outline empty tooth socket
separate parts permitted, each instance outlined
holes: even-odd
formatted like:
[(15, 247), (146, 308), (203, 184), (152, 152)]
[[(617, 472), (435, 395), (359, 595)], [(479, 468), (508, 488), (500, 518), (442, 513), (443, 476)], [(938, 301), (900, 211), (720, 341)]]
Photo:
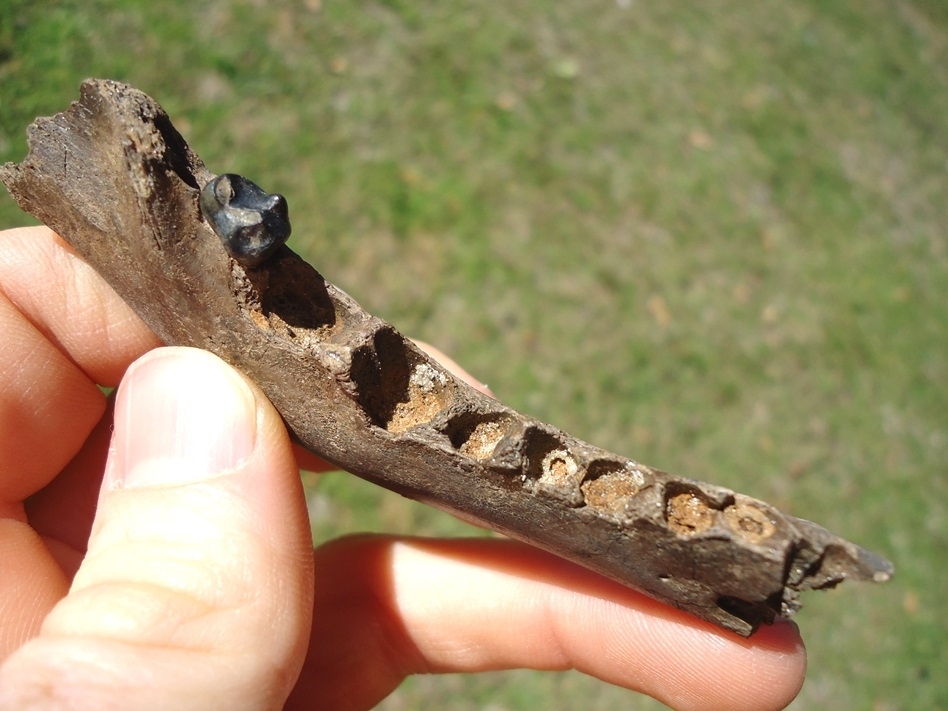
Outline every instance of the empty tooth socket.
[(389, 328), (381, 328), (373, 336), (371, 345), (365, 344), (352, 351), (350, 375), (356, 386), (357, 401), (372, 423), (395, 434), (429, 423), (453, 402), (453, 390), (450, 379), (440, 367), (431, 364), (413, 349), (400, 334)]
[(581, 486), (584, 501), (587, 506), (598, 513), (617, 518), (624, 518), (629, 502), (649, 483), (645, 471), (633, 463), (610, 460), (596, 460), (589, 467), (587, 475)]
[(451, 419), (445, 429), (445, 433), (451, 442), (453, 447), (465, 456), (481, 461), (492, 457), (498, 445), (508, 433), (511, 427), (509, 418), (499, 413), (477, 413), (465, 412)]
[(777, 518), (759, 504), (743, 501), (738, 501), (724, 509), (723, 518), (728, 527), (737, 535), (751, 543), (761, 543), (771, 537), (777, 530)]
[(408, 383), (407, 400), (398, 402), (387, 426), (388, 431), (396, 434), (431, 422), (439, 413), (450, 405), (453, 399), (453, 392), (449, 385), (449, 379), (445, 372), (426, 362), (419, 362), (412, 368)]
[(281, 279), (271, 280), (270, 270), (237, 270), (233, 275), (238, 297), (251, 308), (251, 312), (261, 319), (258, 323), (262, 328), (268, 321), (271, 326), (284, 326), (290, 334), (302, 329), (319, 333), (345, 326), (346, 312), (338, 310), (329, 292), (327, 284), (310, 265), (298, 260), (286, 259), (281, 262)]
[(715, 500), (705, 491), (686, 482), (669, 482), (665, 489), (665, 522), (672, 531), (682, 537), (691, 537), (705, 532), (715, 525), (722, 510), (734, 503), (732, 494), (721, 500)]
[(523, 431), (523, 444), (524, 460), (523, 481), (538, 481), (543, 475), (543, 463), (549, 453), (564, 448), (561, 439), (555, 435), (535, 425), (531, 425)]
[(583, 498), (580, 485), (584, 471), (574, 457), (565, 449), (560, 448), (547, 453), (542, 460), (540, 468), (541, 472), (536, 484), (538, 493), (549, 498), (560, 500), (572, 507), (577, 507), (583, 505)]

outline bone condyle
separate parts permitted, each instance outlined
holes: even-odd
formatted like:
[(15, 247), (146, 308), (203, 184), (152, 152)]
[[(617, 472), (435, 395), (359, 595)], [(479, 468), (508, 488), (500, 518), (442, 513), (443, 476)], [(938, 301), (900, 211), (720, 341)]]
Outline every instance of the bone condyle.
[(846, 579), (885, 582), (894, 572), (891, 563), (813, 523), (784, 514), (768, 504), (721, 487), (673, 475), (594, 446), (510, 408), (466, 385), (424, 354), (392, 326), (372, 316), (282, 243), (250, 260), (233, 258), (201, 212), (200, 193), (217, 178), (188, 146), (156, 101), (132, 87), (108, 80), (89, 80), (82, 85), (80, 99), (61, 115), (37, 119), (29, 128), (30, 153), (22, 163), (4, 165), (0, 176), (21, 207), (57, 231), (96, 270), (167, 344), (206, 348), (247, 373), (270, 398), (297, 439), (314, 453), (363, 478), (563, 557), (738, 634), (748, 636), (760, 625), (797, 611), (799, 591), (832, 587)]

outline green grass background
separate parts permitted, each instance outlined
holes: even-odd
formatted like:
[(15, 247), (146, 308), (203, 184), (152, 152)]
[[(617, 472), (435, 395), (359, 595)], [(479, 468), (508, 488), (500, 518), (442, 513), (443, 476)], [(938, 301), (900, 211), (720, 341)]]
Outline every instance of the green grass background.
[[(650, 3), (639, 0), (510, 0), (500, 3), (424, 0), (229, 0), (206, 2), (0, 0), (0, 161), (23, 159), (27, 123), (65, 108), (87, 75), (126, 80), (156, 97), (213, 171), (242, 173), (289, 198), (294, 227), (291, 243), (333, 281), (404, 332), (439, 345), (489, 384), (503, 401), (597, 444), (667, 470), (729, 486), (811, 519), (894, 559), (898, 577), (886, 587), (848, 585), (808, 597), (798, 619), (809, 648), (809, 678), (793, 709), (948, 709), (948, 465), (948, 6), (940, 0), (764, 0), (757, 2)], [(384, 709), (655, 709), (659, 704), (579, 675), (513, 672), (411, 679), (380, 706)], [(339, 473), (308, 479), (316, 539), (358, 529), (457, 536), (471, 531), (452, 519)], [(3, 194), (0, 226), (29, 222)]]

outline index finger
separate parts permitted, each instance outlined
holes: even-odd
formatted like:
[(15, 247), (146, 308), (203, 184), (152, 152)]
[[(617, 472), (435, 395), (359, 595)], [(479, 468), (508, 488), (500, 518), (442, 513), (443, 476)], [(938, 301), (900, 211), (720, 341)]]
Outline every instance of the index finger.
[(41, 226), (0, 231), (0, 289), (24, 317), (94, 383), (109, 387), (116, 386), (128, 365), (144, 352), (160, 345), (160, 341), (97, 273), (76, 254), (68, 244), (48, 228)]
[(96, 385), (115, 386), (130, 362), (159, 343), (157, 338), (101, 278), (47, 227), (13, 229), (0, 233), (0, 332), (5, 335), (0, 361), (0, 502), (17, 502), (46, 485), (77, 452), (105, 410), (105, 397)]

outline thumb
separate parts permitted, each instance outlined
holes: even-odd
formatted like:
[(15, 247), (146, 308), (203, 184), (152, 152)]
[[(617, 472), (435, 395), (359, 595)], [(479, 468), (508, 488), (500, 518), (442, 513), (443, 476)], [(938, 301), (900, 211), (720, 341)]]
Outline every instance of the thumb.
[(0, 709), (48, 707), (67, 702), (70, 708), (280, 708), (296, 679), (307, 647), (312, 611), (312, 544), (300, 481), (288, 438), (279, 416), (260, 391), (214, 355), (193, 349), (166, 348), (152, 351), (130, 367), (117, 394), (113, 439), (88, 550), (70, 590), (44, 621), (40, 635), (19, 649), (0, 669)]

